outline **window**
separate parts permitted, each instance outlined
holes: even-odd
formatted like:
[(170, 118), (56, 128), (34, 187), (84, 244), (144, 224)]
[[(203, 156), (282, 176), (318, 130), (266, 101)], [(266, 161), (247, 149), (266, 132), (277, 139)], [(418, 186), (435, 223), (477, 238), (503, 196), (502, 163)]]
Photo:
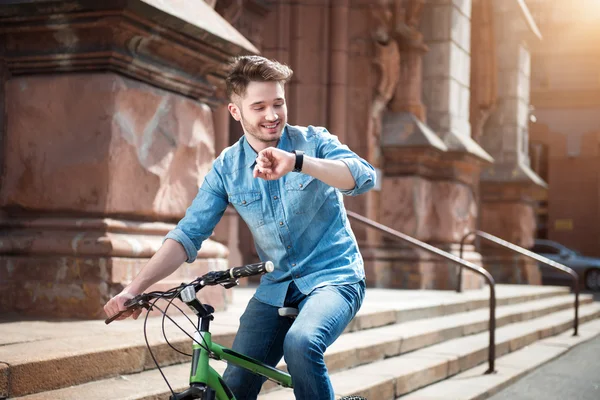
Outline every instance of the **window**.
[(560, 254), (560, 249), (556, 247), (549, 245), (545, 244), (541, 244), (537, 243), (539, 244), (535, 244), (531, 251), (541, 254), (556, 254), (556, 255)]

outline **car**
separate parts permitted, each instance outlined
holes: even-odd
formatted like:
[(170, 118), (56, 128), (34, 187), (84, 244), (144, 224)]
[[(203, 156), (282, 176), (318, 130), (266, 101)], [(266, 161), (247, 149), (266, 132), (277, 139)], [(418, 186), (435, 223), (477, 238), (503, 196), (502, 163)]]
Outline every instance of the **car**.
[[(532, 251), (542, 256), (571, 268), (578, 273), (580, 280), (585, 286), (586, 289), (594, 291), (600, 291), (600, 258), (587, 257), (576, 251), (554, 241), (542, 239), (536, 239), (533, 246)], [(569, 284), (573, 281), (568, 275), (544, 264), (540, 264), (540, 271), (542, 275), (542, 282), (545, 284)]]

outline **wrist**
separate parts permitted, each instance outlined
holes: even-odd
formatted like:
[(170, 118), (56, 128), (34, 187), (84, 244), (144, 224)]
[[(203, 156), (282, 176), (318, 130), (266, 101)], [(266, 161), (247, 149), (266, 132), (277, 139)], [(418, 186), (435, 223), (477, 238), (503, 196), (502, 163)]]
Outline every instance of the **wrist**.
[(119, 293), (118, 296), (128, 298), (126, 299), (131, 299), (135, 297), (136, 295), (133, 294), (125, 289)]
[(132, 298), (144, 292), (144, 290), (133, 282), (132, 282), (121, 291), (120, 295), (127, 296), (131, 296), (131, 299)]

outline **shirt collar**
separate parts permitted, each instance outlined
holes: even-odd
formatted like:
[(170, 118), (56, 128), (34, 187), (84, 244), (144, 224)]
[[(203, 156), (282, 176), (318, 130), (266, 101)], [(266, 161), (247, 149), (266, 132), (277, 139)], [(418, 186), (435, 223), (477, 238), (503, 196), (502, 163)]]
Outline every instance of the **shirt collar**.
[(245, 161), (245, 165), (250, 168), (254, 168), (256, 161), (257, 154), (254, 150), (249, 144), (245, 136), (243, 136), (242, 139)]
[[(242, 144), (244, 152), (244, 162), (246, 166), (253, 169), (256, 163), (257, 152), (250, 146), (244, 134), (241, 140), (242, 140)], [(287, 130), (289, 126), (286, 124), (282, 133), (282, 135), (277, 146), (277, 148), (285, 150), (287, 147), (288, 138), (288, 134)]]

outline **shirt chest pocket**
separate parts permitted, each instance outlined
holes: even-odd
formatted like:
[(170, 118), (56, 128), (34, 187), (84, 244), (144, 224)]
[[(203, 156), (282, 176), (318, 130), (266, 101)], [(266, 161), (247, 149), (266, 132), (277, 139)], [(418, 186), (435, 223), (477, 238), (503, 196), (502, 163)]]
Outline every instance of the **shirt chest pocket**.
[(235, 208), (239, 214), (249, 227), (254, 228), (264, 225), (265, 222), (263, 210), (262, 211), (261, 192), (248, 192), (233, 194), (229, 194), (229, 201)]
[(290, 179), (285, 183), (285, 187), (291, 208), (295, 214), (303, 214), (313, 210), (316, 204), (318, 204), (318, 198), (322, 196), (322, 190), (319, 190), (320, 181), (311, 176), (304, 174), (297, 174), (297, 176)]

